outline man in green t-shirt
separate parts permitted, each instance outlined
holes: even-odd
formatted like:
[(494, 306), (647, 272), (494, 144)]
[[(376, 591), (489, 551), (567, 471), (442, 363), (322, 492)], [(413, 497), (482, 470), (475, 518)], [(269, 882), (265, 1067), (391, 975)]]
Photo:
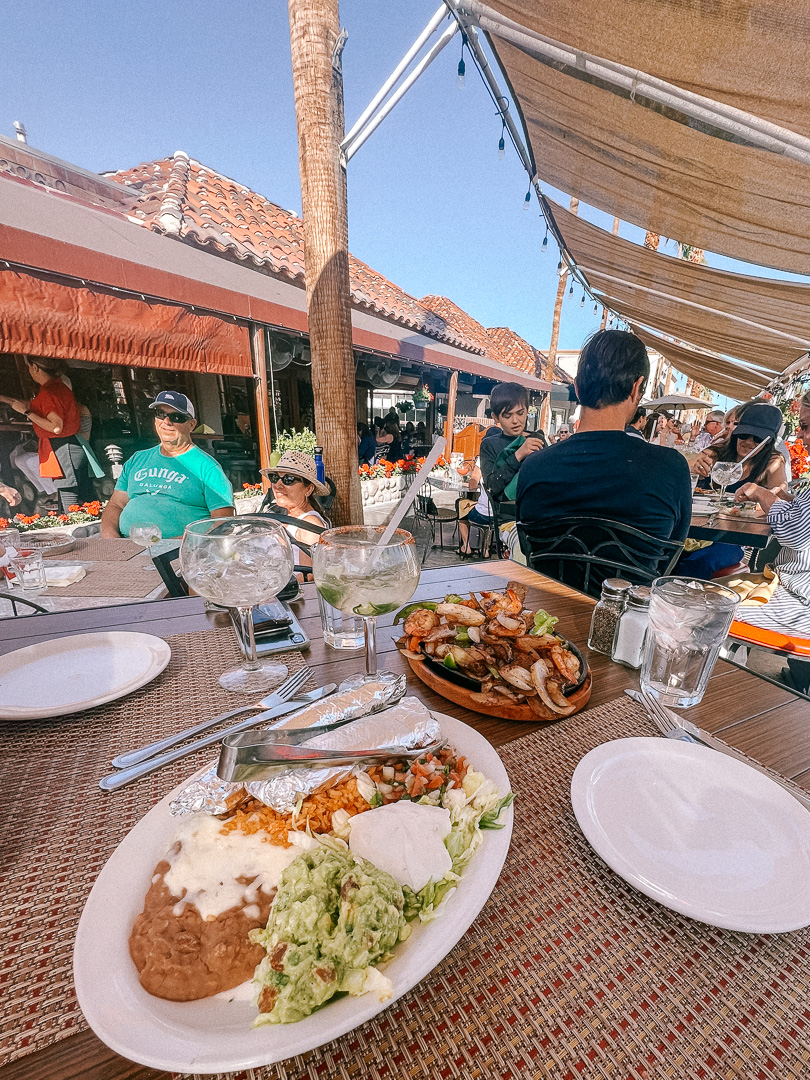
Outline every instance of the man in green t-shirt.
[(234, 516), (233, 489), (219, 464), (211, 456), (192, 444), (191, 432), (196, 424), (194, 405), (187, 396), (174, 391), (165, 391), (158, 394), (150, 409), (155, 410), (155, 430), (160, 441), (158, 446), (134, 454), (126, 463), (112, 495), (103, 513), (101, 535), (108, 538), (128, 535), (134, 525), (157, 525), (164, 539), (181, 537), (187, 524), (204, 518)]

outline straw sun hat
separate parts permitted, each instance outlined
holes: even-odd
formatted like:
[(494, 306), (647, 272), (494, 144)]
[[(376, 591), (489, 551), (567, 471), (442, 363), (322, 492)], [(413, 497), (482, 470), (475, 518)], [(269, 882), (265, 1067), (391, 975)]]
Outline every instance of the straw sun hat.
[(260, 470), (262, 474), (275, 473), (282, 475), (292, 475), (300, 477), (307, 482), (313, 484), (317, 494), (327, 496), (330, 490), (327, 485), (322, 483), (317, 480), (316, 464), (313, 458), (300, 451), (289, 450), (284, 452), (274, 468)]

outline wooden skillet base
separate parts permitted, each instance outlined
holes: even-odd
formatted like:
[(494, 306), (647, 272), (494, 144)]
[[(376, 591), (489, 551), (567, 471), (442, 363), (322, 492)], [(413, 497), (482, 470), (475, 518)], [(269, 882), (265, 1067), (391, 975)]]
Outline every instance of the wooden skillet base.
[[(475, 712), (500, 719), (535, 723), (556, 721), (564, 718), (544, 708), (545, 715), (541, 715), (527, 704), (512, 705), (504, 699), (502, 704), (485, 705), (475, 700), (472, 691), (444, 678), (424, 662), (405, 658), (416, 676), (439, 695), (456, 704)], [(589, 669), (583, 685), (566, 698), (569, 703), (576, 706), (575, 712), (581, 711), (590, 699), (592, 687), (592, 675)]]

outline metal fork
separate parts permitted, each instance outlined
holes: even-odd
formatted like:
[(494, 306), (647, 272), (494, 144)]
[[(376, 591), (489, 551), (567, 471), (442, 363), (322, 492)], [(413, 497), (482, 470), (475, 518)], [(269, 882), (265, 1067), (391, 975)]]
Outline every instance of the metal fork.
[(288, 677), (273, 693), (256, 703), (247, 704), (226, 712), (136, 750), (119, 755), (112, 760), (112, 765), (118, 769), (129, 768), (208, 730), (225, 721), (245, 712), (266, 709), (290, 700), (298, 693), (312, 673), (310, 667), (306, 666)]
[(668, 712), (662, 707), (657, 699), (647, 691), (641, 688), (640, 692), (640, 696), (645, 707), (650, 717), (659, 729), (662, 734), (666, 735), (670, 732), (678, 730), (678, 726)]

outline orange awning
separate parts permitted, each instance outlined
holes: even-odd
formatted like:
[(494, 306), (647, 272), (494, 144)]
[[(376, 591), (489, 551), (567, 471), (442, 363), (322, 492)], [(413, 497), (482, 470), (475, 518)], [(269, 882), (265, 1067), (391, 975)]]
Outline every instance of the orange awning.
[(144, 300), (88, 286), (65, 285), (48, 277), (9, 270), (0, 271), (0, 352), (15, 353), (171, 370), (184, 370), (250, 377), (252, 373), (249, 336), (247, 324), (215, 315), (194, 312), (183, 306)]

